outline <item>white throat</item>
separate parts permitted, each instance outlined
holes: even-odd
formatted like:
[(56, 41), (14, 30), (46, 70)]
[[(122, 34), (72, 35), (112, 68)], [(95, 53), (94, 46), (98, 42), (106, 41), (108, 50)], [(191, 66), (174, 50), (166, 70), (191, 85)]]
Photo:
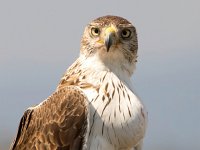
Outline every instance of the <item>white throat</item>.
[(126, 60), (123, 58), (122, 57), (124, 56), (117, 55), (116, 57), (116, 53), (109, 52), (106, 54), (107, 56), (95, 54), (95, 55), (88, 57), (83, 56), (85, 55), (80, 55), (80, 58), (82, 62), (82, 67), (85, 68), (89, 68), (96, 71), (97, 72), (106, 71), (114, 73), (120, 80), (127, 84), (128, 87), (132, 89), (131, 82), (130, 78), (133, 73), (134, 67), (135, 69), (135, 64), (131, 64)]

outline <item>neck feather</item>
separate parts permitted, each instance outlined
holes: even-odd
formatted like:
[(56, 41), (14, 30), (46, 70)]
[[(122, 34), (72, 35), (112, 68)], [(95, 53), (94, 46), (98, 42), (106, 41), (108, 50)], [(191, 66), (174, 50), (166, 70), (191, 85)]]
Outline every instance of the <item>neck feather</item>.
[(102, 71), (106, 71), (114, 73), (119, 79), (127, 83), (128, 82), (130, 82), (131, 75), (133, 74), (133, 71), (135, 67), (135, 62), (134, 64), (130, 64), (130, 63), (126, 61), (121, 59), (117, 60), (109, 59), (103, 59), (98, 56), (100, 55), (94, 55), (90, 57), (85, 57), (84, 55), (80, 55), (79, 59), (81, 63), (81, 69), (85, 70), (90, 69), (92, 72), (92, 70), (98, 74), (99, 73)]

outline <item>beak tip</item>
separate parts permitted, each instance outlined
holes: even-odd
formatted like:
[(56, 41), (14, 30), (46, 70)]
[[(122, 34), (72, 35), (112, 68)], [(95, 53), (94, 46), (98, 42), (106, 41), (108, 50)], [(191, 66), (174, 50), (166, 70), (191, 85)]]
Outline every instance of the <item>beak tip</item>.
[(106, 47), (108, 53), (110, 49), (110, 48), (113, 43), (111, 37), (110, 36), (106, 39), (105, 44)]

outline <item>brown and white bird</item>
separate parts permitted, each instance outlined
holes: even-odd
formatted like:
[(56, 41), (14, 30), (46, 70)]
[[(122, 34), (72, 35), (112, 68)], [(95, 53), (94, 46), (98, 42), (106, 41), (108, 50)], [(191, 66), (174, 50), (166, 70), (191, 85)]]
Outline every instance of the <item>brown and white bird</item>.
[(137, 57), (138, 44), (136, 30), (134, 26), (130, 22), (123, 18), (115, 16), (104, 16), (96, 19), (86, 26), (81, 42), (80, 56), (67, 70), (60, 82), (55, 92), (48, 98), (35, 107), (31, 107), (26, 111), (21, 119), (18, 131), (16, 138), (11, 147), (12, 150), (23, 150), (27, 149), (42, 150), (48, 149), (57, 150), (141, 150), (147, 124), (147, 114), (143, 104), (138, 97), (134, 94), (131, 82), (131, 77), (134, 71)]

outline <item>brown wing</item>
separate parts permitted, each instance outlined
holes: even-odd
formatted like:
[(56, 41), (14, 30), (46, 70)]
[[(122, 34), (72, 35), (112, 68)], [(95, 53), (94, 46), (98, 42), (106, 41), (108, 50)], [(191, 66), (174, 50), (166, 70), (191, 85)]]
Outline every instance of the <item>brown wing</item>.
[(35, 150), (42, 150), (49, 149), (53, 150), (57, 149), (62, 150), (81, 150), (83, 146), (85, 140), (85, 134), (87, 126), (87, 117), (88, 113), (87, 106), (87, 99), (83, 93), (78, 88), (69, 86), (61, 89), (56, 92), (41, 104), (35, 107), (31, 108), (26, 111), (21, 119), (18, 130), (17, 136), (11, 147), (12, 150), (26, 150), (26, 149), (30, 150), (34, 149)]

